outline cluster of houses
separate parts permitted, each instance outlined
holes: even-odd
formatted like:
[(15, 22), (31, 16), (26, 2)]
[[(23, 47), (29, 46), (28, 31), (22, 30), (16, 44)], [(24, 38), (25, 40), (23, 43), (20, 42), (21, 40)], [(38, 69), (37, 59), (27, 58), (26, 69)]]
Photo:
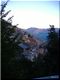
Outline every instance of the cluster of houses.
[(35, 59), (33, 58), (37, 58), (39, 54), (44, 55), (45, 55), (47, 51), (46, 47), (46, 43), (44, 41), (44, 43), (40, 41), (40, 42), (37, 40), (31, 37), (26, 34), (22, 37), (22, 39), (24, 42), (17, 45), (23, 49), (23, 53), (22, 54), (27, 58), (32, 61)]

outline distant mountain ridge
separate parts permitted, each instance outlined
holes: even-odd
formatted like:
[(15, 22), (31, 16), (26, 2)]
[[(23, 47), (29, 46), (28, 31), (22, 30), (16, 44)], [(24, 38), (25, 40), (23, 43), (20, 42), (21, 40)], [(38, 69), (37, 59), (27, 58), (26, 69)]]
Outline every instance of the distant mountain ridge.
[[(38, 39), (39, 40), (47, 41), (48, 31), (48, 29), (42, 29), (31, 27), (32, 28), (28, 28), (26, 31), (34, 37)], [(58, 28), (54, 28), (56, 29), (56, 33), (57, 32), (60, 30)]]

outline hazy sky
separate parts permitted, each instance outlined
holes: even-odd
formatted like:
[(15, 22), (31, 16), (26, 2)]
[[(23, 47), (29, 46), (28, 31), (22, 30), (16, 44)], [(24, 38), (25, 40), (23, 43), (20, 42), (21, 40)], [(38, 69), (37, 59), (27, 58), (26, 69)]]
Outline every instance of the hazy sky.
[(48, 28), (50, 23), (51, 24), (55, 25), (55, 27), (59, 27), (59, 1), (55, 0), (57, 1), (13, 1), (15, 0), (11, 1), (13, 0), (9, 1), (7, 6), (5, 10), (7, 10), (5, 11), (11, 10), (11, 11), (7, 17), (8, 18), (10, 16), (14, 15), (13, 20), (13, 24), (19, 24), (18, 27), (26, 29), (31, 27), (44, 28)]

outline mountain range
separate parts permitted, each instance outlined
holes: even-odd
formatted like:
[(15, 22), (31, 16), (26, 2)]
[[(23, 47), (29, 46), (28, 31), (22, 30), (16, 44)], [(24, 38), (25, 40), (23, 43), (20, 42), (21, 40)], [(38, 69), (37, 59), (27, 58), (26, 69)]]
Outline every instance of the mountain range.
[[(26, 28), (26, 32), (27, 32), (35, 38), (39, 40), (46, 41), (47, 41), (48, 31), (48, 29), (41, 29), (32, 27), (27, 29)], [(56, 32), (59, 32), (59, 28), (55, 28)]]

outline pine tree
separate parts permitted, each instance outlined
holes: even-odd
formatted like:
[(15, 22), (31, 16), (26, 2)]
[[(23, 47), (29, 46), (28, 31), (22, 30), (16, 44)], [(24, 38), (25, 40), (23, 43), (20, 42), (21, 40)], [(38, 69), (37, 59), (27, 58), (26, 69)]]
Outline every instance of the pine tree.
[(59, 39), (58, 34), (55, 30), (54, 25), (50, 25), (50, 28), (48, 32), (50, 32), (48, 34), (48, 38), (47, 51), (48, 49), (47, 58), (47, 63), (49, 67), (50, 72), (52, 73), (56, 72), (54, 73), (58, 73), (58, 63), (59, 49)]
[[(10, 10), (5, 13), (4, 10), (6, 6), (8, 1), (6, 3), (5, 1), (3, 5), (2, 3), (1, 12), (1, 72), (2, 76), (1, 77), (5, 79), (6, 78), (8, 77), (9, 71), (8, 66), (12, 67), (11, 66), (10, 64), (9, 66), (9, 62), (10, 62), (12, 58), (14, 58), (18, 48), (17, 43), (16, 45), (15, 40), (17, 37), (12, 34), (15, 34), (16, 26), (14, 26), (9, 22), (5, 20), (4, 21), (4, 17), (6, 17), (10, 11)], [(9, 37), (14, 36), (14, 38), (12, 39)]]
[(8, 1), (4, 2), (6, 1), (2, 2), (1, 6), (0, 17), (2, 19), (8, 15), (8, 13), (12, 10), (10, 10), (5, 13), (5, 9), (7, 4), (9, 1), (9, 0)]

